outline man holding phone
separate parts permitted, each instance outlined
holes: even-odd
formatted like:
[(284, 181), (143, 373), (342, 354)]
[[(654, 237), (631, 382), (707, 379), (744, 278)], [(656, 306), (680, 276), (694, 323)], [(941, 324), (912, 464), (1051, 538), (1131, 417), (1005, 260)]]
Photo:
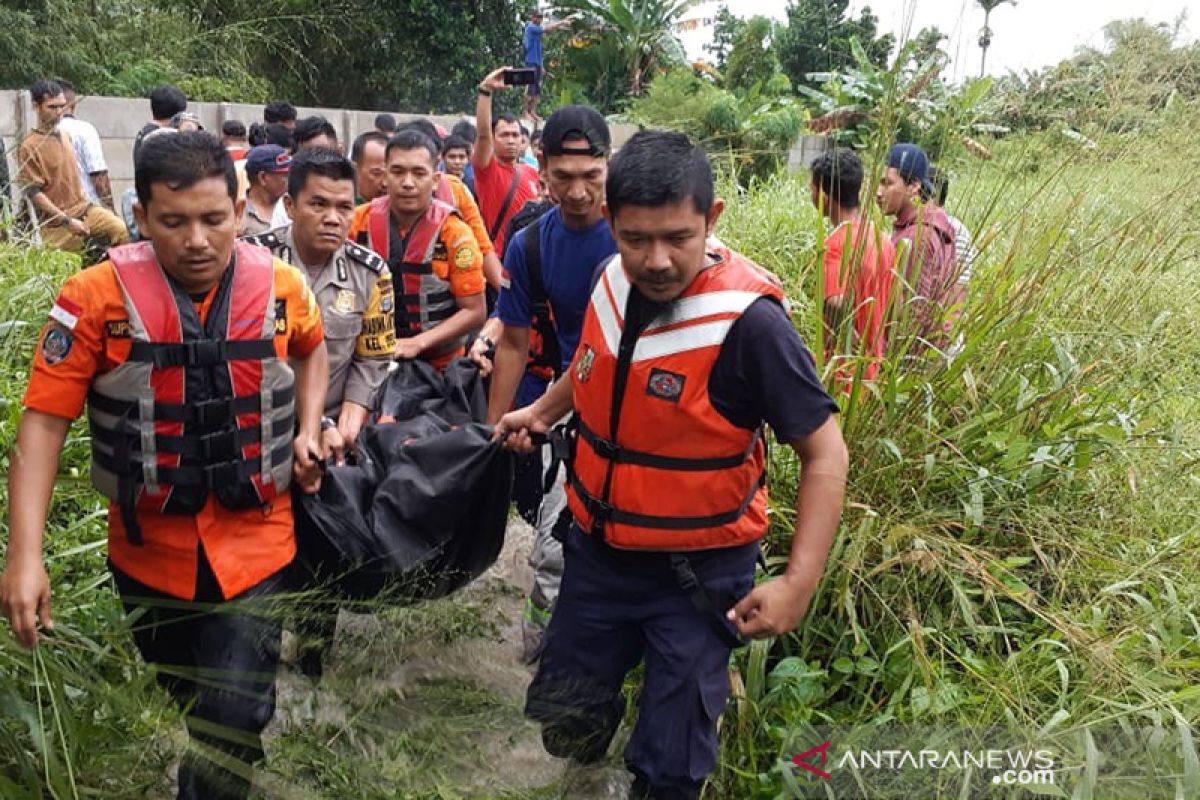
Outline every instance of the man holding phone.
[(561, 20), (547, 25), (543, 25), (543, 13), (535, 8), (523, 31), (523, 42), (524, 64), (527, 70), (532, 68), (533, 74), (527, 79), (518, 79), (513, 85), (527, 85), (527, 92), (523, 102), (522, 115), (540, 124), (542, 120), (536, 113), (540, 97), (542, 80), (544, 75), (544, 59), (543, 34), (568, 26), (576, 16), (571, 15)]
[(515, 71), (507, 66), (492, 71), (479, 85), (476, 112), (478, 133), (472, 156), (479, 207), (489, 235), (498, 254), (504, 254), (504, 233), (511, 218), (527, 201), (539, 197), (538, 170), (521, 161), (521, 130), (519, 121), (512, 114), (500, 114), (493, 119), (491, 92), (507, 89)]

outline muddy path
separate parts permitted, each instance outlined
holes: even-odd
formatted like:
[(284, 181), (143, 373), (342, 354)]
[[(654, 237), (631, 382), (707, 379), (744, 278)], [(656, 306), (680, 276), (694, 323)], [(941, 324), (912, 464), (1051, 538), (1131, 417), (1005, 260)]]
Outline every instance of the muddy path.
[(520, 662), (521, 624), (525, 590), (532, 578), (527, 562), (534, 531), (520, 520), (512, 521), (499, 561), (477, 581), (450, 598), (403, 609), (390, 608), (371, 614), (341, 612), (333, 652), (326, 662), (326, 674), (318, 684), (286, 667), (279, 673), (279, 707), (267, 734), (268, 760), (259, 778), (261, 798), (281, 799), (486, 798), (514, 800), (521, 798), (624, 798), (628, 785), (618, 757), (601, 768), (579, 773), (543, 751), (537, 727), (522, 717), (524, 697), (532, 672)]

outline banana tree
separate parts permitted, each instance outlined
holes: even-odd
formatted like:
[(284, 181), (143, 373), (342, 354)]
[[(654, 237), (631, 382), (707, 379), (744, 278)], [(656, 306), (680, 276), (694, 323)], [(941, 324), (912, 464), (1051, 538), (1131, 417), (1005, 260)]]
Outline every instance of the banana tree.
[(656, 70), (676, 64), (686, 63), (686, 53), (675, 33), (689, 11), (699, 4), (699, 0), (556, 0), (555, 7), (564, 12), (582, 13), (582, 19), (575, 23), (576, 27), (588, 30), (590, 35), (607, 40), (620, 55), (621, 67), (627, 76), (629, 95), (641, 96)]

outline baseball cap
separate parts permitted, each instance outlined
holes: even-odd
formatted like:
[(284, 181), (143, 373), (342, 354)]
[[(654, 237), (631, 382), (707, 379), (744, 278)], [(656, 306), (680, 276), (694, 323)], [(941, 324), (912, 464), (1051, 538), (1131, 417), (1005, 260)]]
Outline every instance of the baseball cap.
[[(580, 105), (572, 105), (562, 107), (553, 112), (546, 121), (542, 131), (541, 147), (545, 156), (573, 155), (608, 156), (611, 149), (611, 139), (607, 123), (602, 115), (592, 107)], [(587, 145), (577, 142), (565, 141), (574, 138), (586, 139)]]
[(895, 168), (906, 181), (916, 180), (921, 182), (924, 187), (928, 182), (929, 162), (926, 154), (919, 146), (909, 143), (900, 143), (892, 146), (889, 150), (886, 165), (888, 167)]
[(292, 158), (288, 151), (279, 145), (265, 144), (251, 148), (246, 158), (245, 169), (247, 175), (252, 176), (264, 172), (279, 174), (288, 174), (292, 163)]

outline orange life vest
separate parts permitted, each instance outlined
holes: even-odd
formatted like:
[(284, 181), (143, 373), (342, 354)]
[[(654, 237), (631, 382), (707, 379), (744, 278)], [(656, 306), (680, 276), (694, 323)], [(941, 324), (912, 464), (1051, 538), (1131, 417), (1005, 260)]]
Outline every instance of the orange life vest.
[(140, 536), (135, 511), (193, 516), (203, 508), (211, 491), (227, 509), (262, 507), (287, 490), (291, 479), (293, 426), (295, 421), (294, 374), (286, 359), (278, 358), (274, 344), (277, 316), (273, 260), (270, 250), (238, 241), (233, 265), (223, 274), (206, 321), (202, 323), (189, 296), (160, 268), (149, 241), (113, 248), (109, 253), (128, 315), (132, 347), (127, 361), (94, 379), (89, 394), (89, 420), (92, 436), (92, 481), (99, 491), (120, 505), (128, 535), (136, 544)]
[(593, 292), (571, 370), (577, 429), (567, 488), (569, 507), (582, 530), (602, 535), (607, 543), (617, 548), (681, 551), (729, 547), (759, 540), (767, 530), (764, 444), (761, 431), (734, 426), (713, 407), (708, 392), (709, 377), (730, 329), (752, 303), (763, 296), (783, 301), (783, 292), (762, 278), (743, 257), (723, 249), (716, 251), (720, 261), (701, 272), (686, 290), (638, 334), (629, 353), (619, 351), (631, 285), (617, 256), (608, 263)]
[[(397, 338), (410, 338), (433, 328), (450, 318), (458, 311), (458, 304), (452, 292), (449, 280), (439, 277), (433, 269), (433, 263), (440, 241), (440, 235), (446, 220), (457, 212), (454, 207), (437, 199), (433, 200), (424, 215), (414, 223), (405, 240), (402, 258), (398, 262), (390, 257), (390, 219), (389, 198), (384, 196), (371, 201), (368, 217), (366, 242), (361, 241), (389, 262), (395, 289), (395, 329)], [(465, 345), (461, 337), (447, 342), (424, 356), (431, 359), (450, 353)]]

